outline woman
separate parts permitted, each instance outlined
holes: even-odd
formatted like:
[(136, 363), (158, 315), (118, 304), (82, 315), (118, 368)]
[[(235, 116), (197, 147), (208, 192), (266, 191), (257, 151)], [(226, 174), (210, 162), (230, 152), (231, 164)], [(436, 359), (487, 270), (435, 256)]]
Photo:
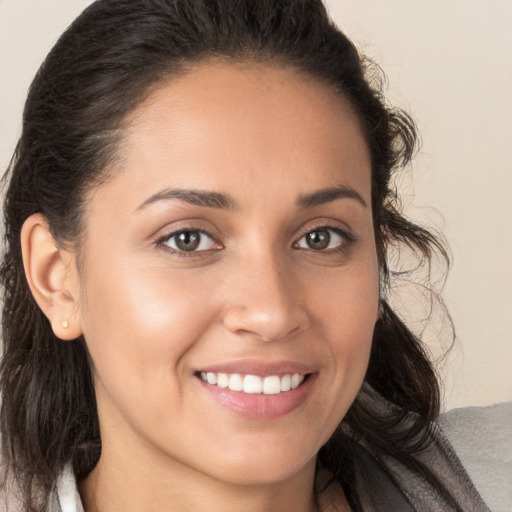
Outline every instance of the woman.
[(421, 345), (384, 300), (389, 281), (386, 252), (404, 243), (427, 260), (444, 249), (430, 233), (405, 219), (397, 208), (390, 176), (409, 161), (415, 148), (415, 126), (406, 114), (386, 107), (380, 92), (370, 86), (365, 62), (345, 36), (332, 25), (320, 1), (241, 1), (100, 0), (88, 8), (63, 35), (37, 74), (26, 103), (23, 132), (10, 168), (5, 207), (7, 249), (2, 269), (4, 292), (1, 429), (5, 500), (10, 509), (111, 511), (150, 510), (488, 510), (434, 423), (440, 409), (436, 376)]

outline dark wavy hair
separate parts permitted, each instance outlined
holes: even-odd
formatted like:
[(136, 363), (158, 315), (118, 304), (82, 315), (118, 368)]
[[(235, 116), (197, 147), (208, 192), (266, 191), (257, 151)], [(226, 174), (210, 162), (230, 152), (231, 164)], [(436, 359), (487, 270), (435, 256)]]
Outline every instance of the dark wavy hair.
[(380, 71), (360, 54), (347, 37), (331, 22), (321, 0), (100, 0), (89, 6), (61, 37), (40, 68), (30, 88), (23, 116), (23, 131), (5, 178), (8, 183), (4, 209), (6, 248), (0, 273), (5, 295), (2, 320), (3, 350), (0, 371), (1, 397), (0, 431), (3, 463), (18, 488), (26, 510), (45, 510), (44, 498), (39, 502), (33, 497), (49, 495), (64, 464), (71, 461), (77, 478), (85, 476), (98, 461), (101, 447), (94, 389), (86, 346), (83, 338), (66, 344), (58, 340), (29, 291), (22, 264), (20, 233), (24, 221), (33, 213), (43, 213), (57, 242), (79, 247), (86, 192), (101, 183), (106, 167), (116, 156), (126, 116), (144, 100), (154, 87), (210, 59), (253, 61), (291, 67), (329, 85), (350, 101), (362, 124), (372, 163), (372, 206), (376, 243), (382, 278), (381, 315), (375, 329), (365, 387), (375, 390), (370, 399), (361, 392), (331, 440), (320, 450), (318, 461), (342, 486), (353, 510), (361, 510), (352, 462), (354, 440), (364, 439), (377, 455), (390, 456), (423, 476), (452, 504), (445, 486), (414, 456), (426, 442), (431, 423), (439, 413), (440, 394), (435, 372), (421, 343), (386, 302), (384, 293), (390, 282), (387, 254), (391, 247), (409, 247), (421, 261), (428, 263), (436, 253), (447, 259), (443, 246), (433, 234), (403, 217), (392, 178), (395, 172), (408, 164), (417, 146), (416, 126), (407, 114), (388, 105), (383, 97)]

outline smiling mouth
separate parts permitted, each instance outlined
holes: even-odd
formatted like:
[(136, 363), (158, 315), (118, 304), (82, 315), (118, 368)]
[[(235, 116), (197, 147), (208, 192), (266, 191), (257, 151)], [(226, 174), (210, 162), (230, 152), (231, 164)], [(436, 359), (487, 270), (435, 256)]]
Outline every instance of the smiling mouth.
[(247, 394), (253, 394), (276, 395), (288, 392), (300, 386), (307, 378), (310, 374), (301, 374), (297, 373), (281, 375), (272, 375), (263, 377), (255, 375), (243, 375), (236, 373), (231, 374), (227, 373), (205, 372), (198, 372), (197, 376), (204, 382), (216, 387)]

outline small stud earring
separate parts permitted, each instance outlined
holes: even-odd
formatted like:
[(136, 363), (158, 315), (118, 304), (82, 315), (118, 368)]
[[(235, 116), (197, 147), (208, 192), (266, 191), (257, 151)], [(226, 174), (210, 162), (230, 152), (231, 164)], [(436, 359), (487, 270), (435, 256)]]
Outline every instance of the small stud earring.
[(63, 329), (67, 329), (69, 326), (69, 324), (67, 320), (65, 320), (61, 322), (61, 325)]

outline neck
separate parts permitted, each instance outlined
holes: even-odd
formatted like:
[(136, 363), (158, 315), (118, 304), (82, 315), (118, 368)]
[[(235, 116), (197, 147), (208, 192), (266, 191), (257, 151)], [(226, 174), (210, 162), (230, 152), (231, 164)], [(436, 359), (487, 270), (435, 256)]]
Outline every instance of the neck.
[(80, 492), (86, 512), (111, 512), (121, 510), (125, 512), (148, 510), (155, 512), (183, 511), (206, 512), (276, 512), (312, 512), (317, 510), (314, 491), (315, 469), (315, 460), (311, 461), (297, 473), (282, 481), (262, 484), (233, 484), (223, 482), (180, 463), (162, 455), (148, 459), (147, 455), (136, 450), (129, 453), (124, 450), (114, 453), (112, 444), (104, 443), (101, 457), (96, 467), (79, 485)]

